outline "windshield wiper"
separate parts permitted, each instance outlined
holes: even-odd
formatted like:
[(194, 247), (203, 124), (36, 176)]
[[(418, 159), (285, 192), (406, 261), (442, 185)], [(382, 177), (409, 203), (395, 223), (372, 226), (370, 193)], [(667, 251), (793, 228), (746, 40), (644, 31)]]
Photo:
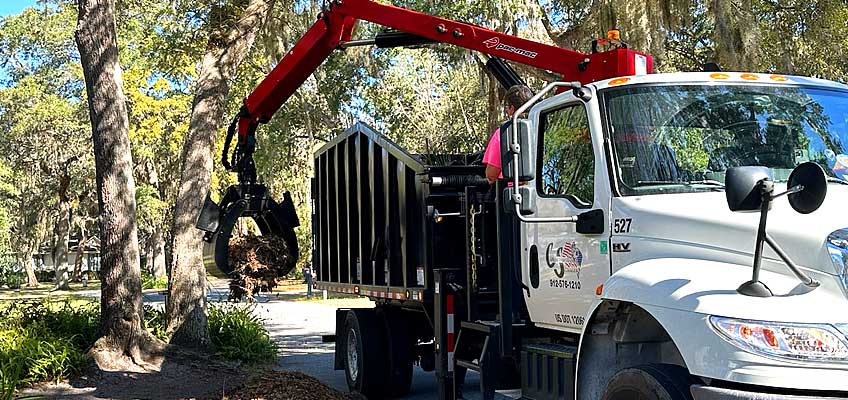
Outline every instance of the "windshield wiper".
[(686, 186), (697, 185), (707, 185), (714, 186), (720, 188), (724, 188), (725, 186), (722, 182), (714, 180), (707, 179), (705, 180), (681, 181), (663, 181), (659, 180), (653, 181), (637, 181), (636, 186), (661, 185), (682, 185)]
[(848, 181), (835, 177), (827, 177), (827, 182), (837, 183), (845, 185), (848, 185)]

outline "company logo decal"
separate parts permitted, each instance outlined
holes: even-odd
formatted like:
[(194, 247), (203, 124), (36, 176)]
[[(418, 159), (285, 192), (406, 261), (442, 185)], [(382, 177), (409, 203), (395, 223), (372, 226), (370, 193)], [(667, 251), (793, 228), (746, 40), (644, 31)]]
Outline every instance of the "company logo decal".
[(487, 48), (494, 48), (497, 50), (501, 50), (513, 53), (527, 57), (533, 59), (537, 57), (538, 53), (508, 45), (500, 42), (499, 37), (494, 37), (483, 42)]
[(567, 242), (562, 246), (552, 253), (553, 247), (553, 243), (548, 244), (546, 251), (546, 262), (549, 268), (553, 268), (558, 278), (563, 278), (566, 272), (576, 272), (578, 280), (584, 257), (582, 251), (577, 247), (575, 242)]
[(631, 243), (614, 243), (613, 246), (613, 252), (624, 253), (631, 252)]

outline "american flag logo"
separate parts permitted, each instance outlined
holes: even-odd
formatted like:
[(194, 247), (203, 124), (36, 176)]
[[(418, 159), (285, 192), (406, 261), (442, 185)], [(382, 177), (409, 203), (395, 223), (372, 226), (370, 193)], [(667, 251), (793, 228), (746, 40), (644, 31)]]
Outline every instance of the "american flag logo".
[[(575, 242), (567, 242), (555, 252), (553, 257), (548, 256), (547, 262), (549, 267), (554, 268), (559, 267), (560, 271), (557, 271), (557, 276), (561, 278), (563, 277), (566, 271), (571, 272), (576, 272), (578, 280), (584, 257), (582, 251), (577, 246)], [(553, 246), (550, 243), (549, 248)]]

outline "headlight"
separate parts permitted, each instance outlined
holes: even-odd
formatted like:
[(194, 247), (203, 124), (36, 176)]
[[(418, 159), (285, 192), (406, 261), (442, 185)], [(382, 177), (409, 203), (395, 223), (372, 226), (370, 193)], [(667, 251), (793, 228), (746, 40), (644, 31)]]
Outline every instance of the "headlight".
[(848, 296), (848, 229), (844, 229), (833, 232), (828, 236), (826, 244), (830, 257), (833, 262), (846, 296)]
[(710, 320), (714, 328), (728, 341), (741, 349), (768, 356), (801, 361), (809, 361), (848, 362), (848, 337), (844, 331), (848, 330), (848, 325), (840, 326), (843, 332), (838, 331), (836, 327), (825, 324), (802, 324), (780, 323), (734, 319), (712, 316)]

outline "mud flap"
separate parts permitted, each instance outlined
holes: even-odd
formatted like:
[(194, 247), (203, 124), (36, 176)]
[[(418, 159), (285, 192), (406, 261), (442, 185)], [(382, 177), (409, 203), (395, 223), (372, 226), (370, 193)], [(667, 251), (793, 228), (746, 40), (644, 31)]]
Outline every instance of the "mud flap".
[(228, 262), (229, 250), (229, 242), (235, 225), (239, 218), (248, 217), (254, 220), (263, 236), (273, 235), (281, 237), (285, 242), (290, 254), (284, 273), (286, 273), (295, 267), (299, 254), (299, 250), (294, 228), (300, 225), (290, 193), (286, 192), (282, 203), (278, 203), (269, 196), (267, 188), (263, 185), (239, 185), (229, 187), (219, 206), (214, 203), (208, 194), (195, 226), (205, 232), (203, 254), (205, 266), (209, 274), (222, 278), (231, 278), (232, 268)]

